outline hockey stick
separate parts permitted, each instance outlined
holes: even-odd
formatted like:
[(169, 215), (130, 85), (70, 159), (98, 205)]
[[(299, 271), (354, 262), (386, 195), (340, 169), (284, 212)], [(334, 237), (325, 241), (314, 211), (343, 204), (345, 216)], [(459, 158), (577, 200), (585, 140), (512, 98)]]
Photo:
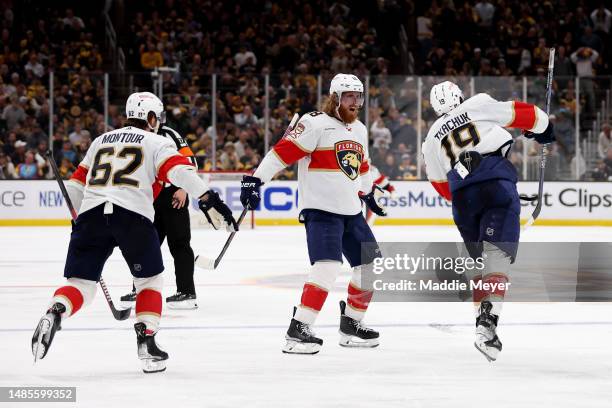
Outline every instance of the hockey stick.
[[(220, 253), (216, 259), (206, 258), (199, 255), (195, 257), (195, 265), (201, 268), (205, 269), (212, 270), (216, 269), (232, 241), (237, 232), (238, 231), (233, 231), (229, 236)], [(240, 226), (249, 208), (244, 208), (237, 222), (238, 226)]]
[[(68, 207), (73, 221), (76, 221), (77, 217), (77, 213), (72, 203), (58, 169), (51, 150), (49, 150), (45, 155), (51, 166), (53, 173)], [(124, 320), (128, 319), (131, 313), (131, 308), (123, 309), (119, 310), (115, 308), (109, 292), (103, 279), (100, 276), (99, 282), (108, 304), (115, 319), (118, 320)]]
[[(525, 229), (531, 226), (535, 221), (541, 212), (545, 170), (548, 152), (547, 144), (543, 144), (541, 149), (538, 194), (532, 196), (520, 195), (520, 198), (527, 201), (537, 201), (536, 206), (530, 217), (524, 225), (523, 228)], [(549, 54), (546, 99), (546, 114), (549, 116), (552, 93), (552, 87), (554, 63), (555, 48), (551, 48)]]
[[(216, 259), (208, 258), (197, 255), (195, 259), (195, 265), (201, 268), (205, 269), (212, 270), (216, 269), (232, 241), (237, 232), (238, 231), (233, 231), (229, 236), (220, 253)], [(284, 137), (291, 132), (296, 125), (299, 119), (299, 115), (296, 113), (293, 117), (284, 133), (282, 137)], [(239, 227), (246, 215), (246, 214), (250, 209), (249, 207), (245, 207), (242, 212), (237, 222)]]

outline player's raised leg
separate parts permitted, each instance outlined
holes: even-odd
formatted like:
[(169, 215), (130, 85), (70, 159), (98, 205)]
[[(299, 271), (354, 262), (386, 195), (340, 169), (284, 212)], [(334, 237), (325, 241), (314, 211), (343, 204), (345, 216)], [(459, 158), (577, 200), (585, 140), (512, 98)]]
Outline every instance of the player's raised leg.
[(36, 360), (44, 358), (47, 354), (56, 332), (61, 328), (61, 321), (73, 315), (94, 299), (96, 291), (96, 283), (100, 277), (103, 266), (115, 246), (115, 242), (101, 218), (103, 206), (100, 206), (78, 217), (73, 228), (68, 249), (64, 271), (64, 276), (67, 280), (66, 284), (55, 291), (45, 315), (40, 319), (32, 338), (32, 351)]
[(61, 287), (56, 290), (51, 301), (51, 304), (45, 315), (41, 318), (35, 330), (32, 340), (32, 350), (35, 360), (44, 358), (49, 350), (56, 332), (61, 329), (61, 321), (73, 315), (77, 312), (85, 305), (89, 304), (95, 296), (96, 290), (96, 282), (88, 280), (76, 278), (69, 278), (66, 285)]

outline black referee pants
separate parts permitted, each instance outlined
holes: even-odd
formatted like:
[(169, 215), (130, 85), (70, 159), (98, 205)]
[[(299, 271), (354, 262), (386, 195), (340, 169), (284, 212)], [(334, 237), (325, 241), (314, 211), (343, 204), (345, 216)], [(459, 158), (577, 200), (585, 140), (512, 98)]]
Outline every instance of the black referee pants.
[(173, 194), (179, 189), (174, 186), (170, 186), (163, 189), (157, 198), (154, 203), (155, 214), (154, 221), (154, 225), (157, 230), (160, 244), (167, 238), (169, 249), (174, 260), (177, 291), (188, 294), (195, 294), (194, 277), (194, 253), (190, 245), (191, 233), (190, 231), (189, 202), (188, 199), (184, 207), (178, 209), (172, 208), (172, 200)]

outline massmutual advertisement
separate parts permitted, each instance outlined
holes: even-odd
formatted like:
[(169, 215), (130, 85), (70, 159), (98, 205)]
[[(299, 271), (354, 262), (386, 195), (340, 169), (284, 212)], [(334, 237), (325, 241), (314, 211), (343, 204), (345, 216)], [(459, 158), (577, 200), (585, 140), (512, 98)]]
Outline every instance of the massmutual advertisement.
[[(597, 183), (575, 182), (546, 182), (542, 210), (536, 225), (575, 225), (612, 226), (612, 184), (607, 182)], [(55, 181), (16, 181), (0, 181), (0, 225), (68, 225), (69, 216), (63, 198)], [(376, 225), (452, 225), (451, 205), (439, 196), (428, 182), (414, 181), (393, 182), (397, 190), (393, 196), (378, 198), (386, 207), (389, 217), (377, 219)], [(298, 203), (297, 181), (274, 181), (263, 186), (261, 207), (255, 212), (256, 225), (297, 225)], [(222, 197), (235, 212), (241, 211), (239, 181), (215, 181), (210, 185), (219, 192)], [(520, 182), (518, 188), (519, 192), (530, 195), (537, 193), (537, 182)], [(533, 203), (523, 202), (522, 217), (528, 218), (534, 207)], [(192, 200), (191, 211), (199, 211)]]

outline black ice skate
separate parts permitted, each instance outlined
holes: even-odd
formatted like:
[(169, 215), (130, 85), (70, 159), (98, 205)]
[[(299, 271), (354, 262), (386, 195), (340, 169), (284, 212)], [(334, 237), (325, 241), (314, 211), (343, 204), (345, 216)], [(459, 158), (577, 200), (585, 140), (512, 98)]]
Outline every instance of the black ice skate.
[(499, 316), (490, 313), (492, 306), (491, 302), (485, 301), (482, 302), (479, 310), (480, 314), (476, 320), (476, 340), (474, 344), (477, 349), (486, 357), (489, 362), (496, 360), (498, 355), (502, 349), (502, 344), (497, 335), (496, 330)]
[[(283, 349), (282, 348), (283, 353), (292, 354), (315, 354), (319, 352), (323, 343), (322, 339), (316, 337), (312, 331), (309, 324), (303, 323), (293, 318), (292, 319), (285, 338), (287, 342)], [(294, 306), (293, 315), (295, 317), (296, 309)]]
[(189, 310), (198, 308), (196, 301), (196, 294), (189, 294), (178, 292), (171, 296), (166, 298), (166, 303), (169, 309), (174, 309)]
[(344, 347), (358, 347), (371, 348), (379, 346), (379, 333), (376, 331), (362, 325), (360, 321), (354, 320), (345, 314), (346, 302), (340, 300), (340, 309), (341, 313), (339, 333), (341, 337), (339, 344)]
[(168, 354), (159, 348), (155, 340), (155, 335), (149, 335), (145, 333), (146, 327), (145, 323), (139, 322), (134, 325), (137, 337), (138, 356), (142, 364), (142, 368), (145, 373), (152, 373), (165, 371), (166, 367), (166, 361), (168, 358)]
[(51, 345), (56, 331), (61, 329), (61, 314), (66, 312), (66, 309), (64, 305), (60, 303), (55, 303), (40, 320), (32, 338), (32, 352), (34, 356), (34, 362), (45, 357)]
[(120, 297), (120, 301), (123, 308), (125, 308), (132, 307), (134, 303), (136, 300), (137, 294), (135, 290), (133, 290), (133, 291), (127, 294)]

